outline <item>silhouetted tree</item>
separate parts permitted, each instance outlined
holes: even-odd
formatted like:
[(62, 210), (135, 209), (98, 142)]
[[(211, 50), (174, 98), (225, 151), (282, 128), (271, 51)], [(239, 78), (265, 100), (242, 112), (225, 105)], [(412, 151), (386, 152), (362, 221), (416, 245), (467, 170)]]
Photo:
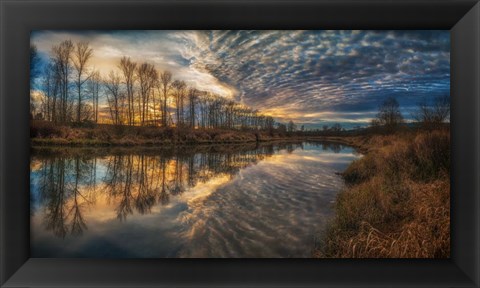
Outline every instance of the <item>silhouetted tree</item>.
[(183, 125), (183, 107), (186, 89), (186, 85), (184, 81), (181, 81), (177, 80), (172, 83), (172, 86), (174, 90), (174, 94), (176, 105), (176, 114), (177, 126), (179, 126)]
[(403, 122), (403, 118), (400, 111), (399, 104), (394, 97), (389, 97), (379, 106), (379, 111), (377, 115), (377, 118), (380, 124), (381, 125), (390, 130), (394, 129)]
[(334, 123), (336, 124), (332, 125), (331, 130), (332, 131), (337, 133), (341, 131), (342, 131), (342, 127), (340, 123)]
[(291, 133), (295, 132), (297, 127), (296, 126), (292, 120), (291, 119), (288, 123), (287, 127), (287, 131), (290, 133)]
[(116, 72), (110, 71), (109, 77), (104, 80), (105, 86), (107, 90), (107, 101), (109, 108), (113, 124), (118, 125), (122, 124), (120, 115), (121, 111), (122, 95), (121, 96), (120, 86), (121, 82), (120, 77)]
[(142, 63), (137, 70), (137, 76), (139, 84), (140, 99), (141, 107), (140, 115), (141, 119), (141, 125), (145, 125), (145, 122), (148, 117), (148, 114), (150, 110), (149, 107), (150, 98), (154, 97), (150, 97), (156, 84), (158, 79), (158, 75), (156, 69), (152, 64), (146, 63)]
[(188, 94), (189, 110), (189, 124), (192, 129), (195, 128), (195, 119), (196, 115), (195, 111), (196, 107), (196, 103), (199, 95), (199, 91), (197, 89), (193, 88), (189, 88)]
[[(69, 39), (52, 47), (51, 58), (44, 71), (42, 85), (45, 94), (40, 107), (36, 107), (34, 101), (31, 102), (32, 118), (37, 114), (46, 120), (63, 123), (74, 121), (79, 122), (86, 120), (92, 120), (99, 123), (99, 108), (102, 98), (106, 100), (113, 125), (123, 125), (125, 120), (127, 125), (144, 125), (148, 124), (158, 125), (159, 119), (162, 127), (173, 125), (178, 127), (186, 125), (193, 129), (197, 127), (213, 129), (219, 128), (268, 131), (272, 134), (276, 128), (281, 134), (288, 130), (290, 134), (297, 129), (293, 122), (287, 127), (286, 125), (275, 127), (275, 121), (272, 116), (263, 115), (261, 112), (211, 92), (201, 91), (187, 85), (184, 81), (174, 80), (172, 74), (168, 71), (159, 73), (151, 63), (145, 63), (138, 65), (129, 58), (125, 56), (120, 59), (118, 66), (120, 74), (112, 72), (108, 75), (102, 77), (98, 71), (89, 71), (88, 66), (90, 60), (93, 56), (93, 50), (87, 42), (80, 42), (74, 45)], [(77, 95), (71, 95), (69, 87), (76, 87)], [(31, 58), (35, 58), (36, 48), (32, 47)], [(172, 119), (170, 113), (174, 109), (176, 118)]]
[(55, 70), (55, 65), (49, 63), (44, 70), (44, 76), (42, 81), (42, 85), (45, 96), (42, 100), (43, 101), (42, 106), (43, 115), (45, 120), (55, 122), (56, 120), (55, 114), (56, 110), (56, 99), (58, 91), (58, 86), (59, 84), (55, 76), (56, 71)]
[(133, 126), (135, 123), (134, 98), (135, 71), (136, 71), (137, 64), (131, 61), (129, 57), (123, 56), (120, 61), (119, 67), (123, 74), (123, 80), (126, 87), (127, 103), (127, 108), (128, 106), (127, 113), (128, 125)]
[(63, 123), (71, 120), (71, 110), (73, 106), (70, 100), (71, 100), (69, 93), (69, 80), (71, 73), (71, 62), (72, 54), (74, 50), (74, 46), (71, 40), (65, 40), (58, 45), (52, 47), (53, 61), (56, 66), (56, 70), (58, 71), (61, 89), (60, 98), (60, 110), (59, 121)]
[(77, 104), (77, 114), (76, 121), (79, 122), (81, 121), (82, 97), (82, 86), (89, 78), (83, 79), (83, 75), (86, 71), (86, 65), (89, 59), (91, 58), (93, 51), (89, 46), (88, 42), (78, 42), (74, 50), (73, 65), (76, 71), (77, 75), (75, 83), (77, 88), (78, 93)]
[(168, 118), (167, 114), (168, 110), (167, 101), (168, 103), (168, 94), (172, 80), (172, 74), (168, 71), (164, 71), (164, 72), (160, 74), (160, 81), (162, 92), (162, 114), (162, 126), (166, 127), (167, 126)]
[(98, 113), (100, 89), (101, 83), (101, 79), (100, 75), (98, 71), (93, 71), (90, 76), (88, 82), (88, 90), (91, 95), (92, 100), (93, 120), (96, 123), (98, 123)]
[(277, 129), (279, 134), (283, 136), (287, 132), (287, 128), (285, 124), (279, 123), (277, 123)]
[(435, 98), (431, 104), (430, 104), (425, 100), (419, 103), (416, 111), (412, 115), (415, 120), (425, 126), (435, 126), (448, 120), (449, 120), (450, 110), (450, 99), (448, 95), (443, 95)]

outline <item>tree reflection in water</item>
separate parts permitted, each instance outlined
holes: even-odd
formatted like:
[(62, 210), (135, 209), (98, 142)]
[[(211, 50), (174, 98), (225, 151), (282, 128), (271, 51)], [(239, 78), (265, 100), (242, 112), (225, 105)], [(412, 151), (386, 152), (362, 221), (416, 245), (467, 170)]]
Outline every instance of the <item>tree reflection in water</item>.
[(96, 188), (95, 178), (91, 174), (94, 168), (92, 164), (92, 160), (79, 155), (78, 157), (73, 158), (69, 158), (61, 156), (42, 160), (39, 182), (40, 184), (39, 189), (40, 199), (46, 209), (44, 221), (47, 230), (51, 230), (56, 236), (64, 238), (69, 233), (73, 235), (81, 235), (87, 227), (84, 217), (82, 215), (82, 210), (94, 203), (94, 194), (91, 188)]
[[(254, 144), (231, 146), (213, 146), (166, 149), (153, 148), (149, 149), (126, 148), (100, 149), (42, 149), (33, 151), (33, 160), (40, 162), (37, 179), (40, 207), (45, 210), (44, 217), (45, 228), (61, 239), (70, 234), (76, 236), (81, 235), (87, 227), (87, 222), (82, 213), (87, 209), (94, 209), (97, 197), (105, 197), (108, 203), (113, 204), (117, 218), (124, 222), (132, 213), (147, 214), (152, 213), (152, 208), (157, 204), (168, 205), (172, 197), (181, 195), (199, 183), (204, 183), (219, 175), (225, 175), (231, 178), (241, 169), (253, 164), (282, 150), (291, 152), (298, 148), (304, 148), (302, 143), (267, 145)], [(341, 146), (339, 145), (334, 151), (340, 151)], [(324, 147), (325, 150), (333, 147)]]

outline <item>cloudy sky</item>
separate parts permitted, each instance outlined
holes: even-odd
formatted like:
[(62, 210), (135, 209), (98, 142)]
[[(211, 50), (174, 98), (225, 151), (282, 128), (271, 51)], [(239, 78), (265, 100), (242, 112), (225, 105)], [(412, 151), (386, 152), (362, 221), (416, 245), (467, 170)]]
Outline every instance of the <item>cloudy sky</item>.
[(128, 56), (136, 61), (153, 63), (159, 70), (170, 70), (176, 79), (185, 80), (189, 85), (230, 98), (275, 117), (279, 121), (294, 121), (308, 128), (316, 128), (337, 122), (348, 128), (358, 125), (365, 125), (373, 118), (380, 103), (388, 96), (396, 96), (406, 119), (419, 101), (432, 99), (440, 95), (448, 95), (450, 90), (450, 31), (350, 31), (80, 31), (37, 31), (32, 33), (31, 40), (37, 47), (43, 60), (48, 60), (52, 46), (68, 39), (75, 41), (88, 41), (95, 52), (89, 67), (99, 70), (103, 75), (116, 68), (121, 57)]

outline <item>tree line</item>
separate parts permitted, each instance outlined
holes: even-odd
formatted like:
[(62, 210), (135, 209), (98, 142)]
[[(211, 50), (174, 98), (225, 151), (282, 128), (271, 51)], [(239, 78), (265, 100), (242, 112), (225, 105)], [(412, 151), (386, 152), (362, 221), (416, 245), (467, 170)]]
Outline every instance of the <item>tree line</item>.
[[(417, 106), (410, 115), (415, 124), (419, 125), (426, 128), (437, 127), (449, 120), (450, 114), (450, 97), (447, 95), (442, 95), (434, 98), (429, 102), (425, 99), (417, 103)], [(372, 119), (371, 126), (375, 128), (380, 127), (391, 131), (396, 129), (405, 122), (404, 118), (400, 110), (400, 106), (395, 97), (388, 97), (380, 105), (376, 118)]]
[(38, 58), (35, 46), (30, 48), (31, 78), (40, 77), (43, 95), (40, 107), (31, 106), (32, 117), (61, 124), (89, 122), (98, 123), (100, 111), (99, 104), (101, 99), (104, 99), (108, 109), (109, 121), (114, 125), (205, 128), (252, 129), (269, 130), (276, 129), (287, 129), (286, 124), (276, 123), (272, 117), (211, 92), (202, 91), (190, 86), (184, 81), (174, 79), (171, 72), (157, 70), (153, 64), (148, 62), (138, 63), (125, 55), (118, 61), (116, 70), (112, 70), (106, 75), (102, 75), (90, 65), (93, 54), (93, 50), (87, 42), (74, 43), (70, 40), (66, 40), (52, 47), (50, 58), (43, 71), (39, 71), (35, 64)]
[[(282, 134), (340, 134), (346, 131), (338, 122), (331, 126), (325, 125), (320, 129), (305, 131), (302, 125), (299, 132), (297, 126), (292, 120), (285, 124), (274, 121), (273, 117), (263, 114), (259, 111), (207, 91), (202, 91), (190, 86), (184, 81), (174, 79), (171, 72), (157, 70), (153, 64), (148, 62), (138, 63), (126, 56), (119, 59), (116, 70), (112, 70), (106, 75), (102, 75), (90, 65), (93, 54), (93, 50), (87, 41), (74, 43), (70, 40), (66, 40), (52, 47), (49, 59), (43, 70), (39, 70), (37, 48), (32, 44), (30, 48), (30, 74), (32, 79), (40, 78), (44, 96), (38, 108), (31, 103), (31, 117), (59, 124), (78, 123), (99, 123), (100, 103), (102, 98), (106, 104), (109, 122), (115, 125), (200, 128), (250, 129), (280, 132)], [(450, 113), (450, 99), (447, 95), (434, 98), (430, 103), (425, 100), (418, 103), (417, 108), (411, 115), (412, 119), (423, 126), (433, 127), (448, 120)], [(380, 105), (378, 113), (368, 127), (374, 130), (393, 131), (405, 123), (398, 101), (393, 97), (389, 97)], [(361, 126), (353, 130), (362, 130)]]
[[(381, 133), (389, 133), (394, 132), (408, 124), (404, 116), (401, 111), (399, 103), (395, 97), (388, 97), (379, 105), (377, 114), (370, 122), (368, 126), (364, 127), (358, 125), (347, 131), (340, 123), (336, 123), (330, 126), (324, 125), (319, 129), (304, 131), (303, 126), (298, 132), (294, 123), (289, 123), (297, 135), (314, 136), (332, 136), (356, 134)], [(428, 101), (424, 99), (419, 102), (409, 115), (412, 120), (409, 124), (417, 128), (428, 129), (444, 127), (444, 124), (450, 120), (450, 99), (449, 95), (440, 95)]]

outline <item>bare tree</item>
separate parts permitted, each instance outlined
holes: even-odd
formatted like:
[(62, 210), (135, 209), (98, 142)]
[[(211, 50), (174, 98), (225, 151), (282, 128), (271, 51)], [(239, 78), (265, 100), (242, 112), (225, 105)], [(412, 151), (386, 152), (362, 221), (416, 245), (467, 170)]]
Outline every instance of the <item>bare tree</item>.
[(98, 124), (98, 108), (99, 102), (100, 86), (101, 79), (100, 75), (98, 71), (92, 71), (90, 78), (89, 76), (88, 87), (90, 94), (91, 92), (93, 116), (93, 121)]
[(196, 116), (195, 109), (196, 108), (195, 106), (198, 98), (199, 92), (197, 89), (193, 88), (189, 88), (188, 94), (189, 108), (189, 124), (192, 129), (196, 128), (195, 127), (195, 114)]
[(378, 128), (380, 125), (380, 121), (377, 119), (372, 119), (370, 123), (370, 126), (374, 128)]
[(412, 118), (414, 118), (417, 122), (424, 123), (430, 123), (433, 117), (432, 112), (432, 110), (425, 99), (423, 100), (417, 104), (417, 108), (412, 114)]
[(42, 83), (43, 87), (43, 89), (45, 92), (45, 96), (43, 99), (42, 107), (43, 106), (42, 110), (43, 110), (44, 119), (48, 121), (52, 121), (51, 113), (52, 109), (51, 107), (52, 105), (53, 93), (54, 89), (54, 81), (52, 65), (50, 63), (44, 70), (44, 75)]
[(127, 106), (128, 108), (127, 113), (128, 125), (133, 126), (135, 123), (134, 100), (134, 93), (135, 73), (137, 64), (131, 61), (129, 57), (128, 58), (124, 56), (120, 61), (119, 67), (123, 73), (124, 81), (126, 86), (127, 96)]
[(450, 99), (449, 95), (445, 95), (443, 96), (438, 96), (435, 100), (435, 102), (433, 106), (434, 114), (434, 121), (437, 123), (441, 123), (449, 120), (450, 116)]
[(439, 96), (434, 99), (432, 103), (428, 103), (426, 99), (421, 102), (419, 102), (416, 111), (413, 112), (412, 116), (417, 122), (421, 123), (426, 127), (435, 126), (448, 120), (450, 113), (450, 99), (448, 95)]
[[(188, 87), (184, 81), (174, 80), (169, 70), (159, 74), (152, 64), (146, 63), (139, 65), (126, 56), (121, 58), (118, 66), (120, 73), (111, 72), (103, 79), (97, 71), (88, 71), (88, 63), (94, 53), (87, 42), (80, 42), (75, 45), (69, 40), (52, 47), (52, 54), (51, 63), (45, 71), (43, 82), (45, 96), (42, 102), (40, 115), (45, 119), (56, 122), (82, 121), (89, 118), (96, 122), (100, 121), (99, 112), (100, 93), (105, 95), (112, 121), (116, 125), (123, 125), (124, 121), (129, 125), (145, 125), (149, 123), (157, 125), (160, 119), (162, 127), (168, 127), (171, 123), (175, 123), (177, 127), (188, 125), (192, 130), (197, 127), (206, 128), (217, 128), (259, 130), (272, 132), (276, 129), (286, 132), (287, 128), (292, 132), (296, 130), (295, 126), (280, 124), (277, 129), (273, 117), (264, 115), (259, 111), (210, 92), (200, 91), (192, 87)], [(77, 89), (77, 97), (69, 94), (69, 85), (75, 85)], [(170, 113), (175, 106), (175, 121), (172, 121)], [(76, 72), (74, 78), (72, 74), (72, 68)]]
[(389, 97), (379, 106), (379, 112), (377, 115), (380, 125), (384, 126), (388, 129), (393, 129), (403, 122), (403, 117), (400, 111), (399, 104), (394, 97)]
[(287, 128), (285, 124), (281, 123), (277, 123), (277, 129), (280, 135), (283, 135), (287, 132)]
[(69, 106), (71, 106), (69, 102), (70, 99), (69, 94), (69, 80), (71, 68), (71, 60), (72, 54), (74, 50), (74, 46), (71, 40), (65, 40), (58, 45), (52, 47), (52, 52), (55, 65), (59, 75), (61, 87), (60, 104), (60, 117), (59, 121), (63, 123), (69, 121)]
[(177, 127), (183, 125), (183, 106), (186, 88), (186, 85), (184, 81), (181, 81), (177, 80), (172, 83), (172, 87), (174, 88), (175, 92), (174, 94), (176, 105)]
[(291, 133), (295, 132), (297, 127), (296, 126), (292, 120), (291, 119), (288, 123), (287, 127), (287, 131), (290, 133)]
[(89, 46), (88, 42), (78, 42), (75, 47), (73, 60), (73, 64), (77, 74), (77, 78), (75, 83), (78, 91), (77, 106), (77, 114), (76, 121), (79, 122), (81, 121), (82, 97), (82, 91), (81, 86), (88, 80), (88, 76), (86, 79), (82, 79), (83, 75), (86, 71), (86, 65), (89, 59), (91, 58), (93, 51)]
[(168, 106), (167, 108), (168, 94), (172, 80), (172, 76), (171, 72), (167, 71), (164, 71), (160, 76), (160, 80), (161, 88), (163, 93), (162, 96), (163, 96), (162, 101), (162, 124), (165, 128), (167, 125), (167, 112)]
[(61, 67), (57, 64), (56, 60), (52, 58), (43, 69), (41, 85), (44, 94), (42, 98), (41, 111), (43, 119), (48, 121), (57, 122), (58, 119), (57, 114), (59, 110), (57, 106), (61, 102), (56, 99), (59, 97), (59, 93), (61, 93), (61, 86), (62, 86), (59, 67)]
[(150, 110), (149, 108), (150, 96), (154, 87), (158, 80), (158, 76), (157, 72), (152, 64), (147, 63), (143, 63), (138, 67), (137, 72), (137, 77), (139, 81), (140, 90), (141, 112), (141, 125), (145, 125), (145, 121), (148, 116)]
[(331, 131), (337, 134), (341, 132), (342, 131), (342, 127), (340, 123), (335, 123), (333, 126), (332, 124)]
[(120, 125), (121, 123), (120, 112), (121, 114), (121, 98), (120, 100), (121, 95), (120, 86), (121, 81), (119, 75), (113, 71), (110, 71), (108, 78), (104, 79), (105, 86), (107, 90), (107, 100), (112, 120), (114, 125)]
[(273, 132), (274, 126), (274, 122), (275, 122), (273, 118), (274, 117), (268, 116), (266, 116), (265, 123), (265, 129), (271, 133)]

